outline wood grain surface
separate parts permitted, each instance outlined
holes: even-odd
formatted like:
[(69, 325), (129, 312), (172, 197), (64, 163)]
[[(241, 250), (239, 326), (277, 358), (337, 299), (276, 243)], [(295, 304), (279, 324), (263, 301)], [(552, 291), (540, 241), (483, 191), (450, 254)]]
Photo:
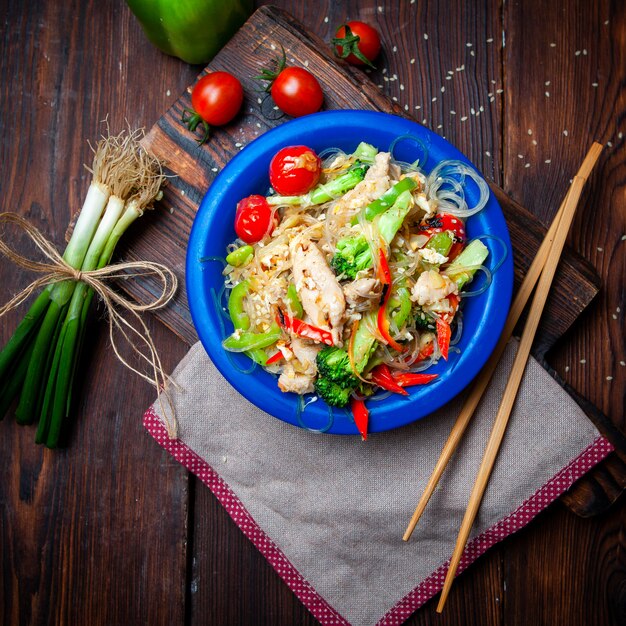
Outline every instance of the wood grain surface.
[[(552, 217), (568, 182), (593, 138), (608, 144), (568, 241), (592, 264), (604, 285), (598, 297), (546, 358), (562, 378), (624, 430), (624, 274), (626, 221), (624, 143), (626, 112), (626, 6), (617, 0), (503, 3), (498, 0), (409, 2), (275, 0), (326, 42), (342, 20), (361, 18), (379, 27), (385, 50), (372, 77), (383, 92), (460, 148), (486, 174), (545, 223)], [(83, 381), (70, 449), (52, 453), (33, 445), (34, 429), (0, 421), (0, 615), (4, 624), (315, 624), (314, 620), (232, 522), (207, 489), (199, 485), (142, 430), (140, 415), (152, 398), (151, 389), (116, 365), (101, 324), (94, 320), (90, 337), (91, 366)], [(138, 24), (123, 4), (112, 0), (20, 3), (0, 0), (0, 210), (14, 210), (30, 218), (60, 246), (66, 224), (87, 190), (88, 177), (81, 164), (89, 159), (86, 140), (95, 138), (106, 115), (114, 129), (125, 123), (150, 128), (201, 70), (161, 54), (148, 44)], [(525, 529), (494, 548), (458, 579), (443, 616), (437, 617), (431, 601), (408, 621), (412, 624), (622, 624), (626, 619), (626, 505), (623, 497), (601, 515), (583, 520), (556, 503)], [(157, 322), (148, 321), (167, 368), (173, 368), (187, 347)], [(0, 261), (1, 300), (19, 289), (29, 277)], [(599, 469), (599, 481), (620, 484), (613, 460)], [(0, 341), (6, 341), (19, 316), (15, 312), (1, 319)], [(12, 242), (26, 252), (26, 240), (16, 236)]]

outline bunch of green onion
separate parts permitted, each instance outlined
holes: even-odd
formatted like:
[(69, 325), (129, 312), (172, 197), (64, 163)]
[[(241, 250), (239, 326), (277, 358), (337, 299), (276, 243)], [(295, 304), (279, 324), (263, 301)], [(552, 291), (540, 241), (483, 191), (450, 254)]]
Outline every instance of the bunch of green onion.
[[(0, 354), (0, 420), (4, 417), (14, 400), (19, 398), (14, 417), (19, 424), (31, 424), (38, 421), (36, 441), (52, 448), (56, 447), (70, 411), (73, 383), (82, 347), (88, 311), (94, 294), (86, 283), (70, 280), (48, 284), (35, 300)], [(63, 255), (64, 261), (79, 271), (97, 270), (108, 265), (118, 241), (131, 224), (160, 196), (164, 178), (160, 162), (138, 144), (139, 134), (122, 131), (119, 135), (103, 137), (96, 145), (92, 168), (88, 168), (93, 177), (85, 200)]]

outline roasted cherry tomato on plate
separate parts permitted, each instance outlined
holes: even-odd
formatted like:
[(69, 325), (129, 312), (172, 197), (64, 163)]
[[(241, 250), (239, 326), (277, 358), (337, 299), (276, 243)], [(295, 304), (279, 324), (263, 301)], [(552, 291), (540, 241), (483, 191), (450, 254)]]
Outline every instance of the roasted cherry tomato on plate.
[(202, 77), (193, 88), (191, 99), (193, 109), (183, 109), (182, 120), (193, 133), (201, 123), (204, 129), (204, 136), (199, 140), (200, 144), (204, 143), (209, 136), (210, 126), (223, 126), (232, 120), (240, 110), (244, 97), (242, 85), (237, 78), (227, 72), (217, 71)]
[(381, 43), (379, 35), (375, 28), (361, 21), (350, 21), (338, 29), (335, 36), (331, 41), (335, 46), (335, 52), (341, 58), (354, 65), (367, 65), (374, 68), (372, 61), (379, 55), (381, 48)]
[(266, 235), (271, 234), (274, 227), (273, 214), (272, 208), (269, 204), (264, 196), (258, 195), (252, 195), (241, 200), (237, 206), (234, 225), (237, 236), (245, 242), (250, 244), (258, 242)]
[(282, 195), (301, 195), (306, 193), (310, 190), (319, 182), (322, 164), (318, 155), (311, 149), (305, 146), (290, 146), (281, 149), (273, 158), (270, 164), (269, 175), (271, 184), (275, 191)]
[(437, 233), (448, 231), (452, 232), (454, 236), (454, 241), (449, 253), (448, 257), (451, 262), (461, 251), (467, 240), (466, 232), (463, 221), (459, 218), (453, 215), (445, 213), (437, 213), (437, 214), (421, 223), (419, 227), (421, 234), (431, 236)]

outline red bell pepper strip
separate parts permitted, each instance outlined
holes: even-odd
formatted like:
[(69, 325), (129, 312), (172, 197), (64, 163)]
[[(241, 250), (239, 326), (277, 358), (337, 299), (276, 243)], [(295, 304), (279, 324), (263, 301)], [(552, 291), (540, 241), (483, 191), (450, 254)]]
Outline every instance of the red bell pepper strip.
[(436, 324), (437, 338), (439, 348), (443, 358), (447, 360), (448, 356), (451, 334), (450, 322), (453, 320), (460, 302), (460, 297), (455, 294), (451, 294), (447, 297), (453, 311), (443, 314), (441, 317), (437, 318)]
[(380, 387), (386, 390), (403, 395), (408, 395), (408, 391), (404, 390), (391, 373), (389, 367), (383, 363), (372, 369), (371, 373), (373, 382)]
[(459, 306), (460, 301), (460, 297), (456, 294), (448, 294), (447, 298), (452, 309), (452, 311), (443, 315), (444, 320), (450, 323), (455, 316)]
[(266, 365), (270, 365), (275, 363), (279, 361), (284, 357), (283, 353), (279, 350), (277, 352), (267, 359), (266, 364)]
[(383, 288), (382, 302), (378, 311), (377, 318), (377, 324), (379, 332), (387, 344), (398, 352), (403, 352), (405, 348), (391, 337), (389, 331), (389, 321), (386, 314), (386, 308), (391, 292), (390, 285), (384, 285)]
[(383, 285), (391, 285), (391, 274), (384, 248), (379, 248), (379, 256), (378, 277)]
[(394, 340), (389, 333), (389, 322), (386, 315), (386, 306), (391, 293), (391, 275), (384, 248), (379, 248), (379, 262), (378, 275), (379, 279), (383, 285), (383, 292), (382, 303), (378, 312), (377, 323), (379, 332), (388, 345), (400, 352), (404, 350), (403, 346)]
[(437, 341), (442, 356), (447, 362), (451, 335), (451, 329), (449, 323), (440, 317), (438, 317), (436, 321)]
[(390, 336), (389, 329), (389, 321), (386, 314), (386, 301), (380, 308), (378, 312), (377, 322), (378, 324), (378, 329), (381, 335), (387, 344), (398, 352), (403, 352), (405, 348)]
[(418, 355), (418, 357), (415, 362), (419, 362), (424, 360), (429, 357), (434, 353), (434, 347), (433, 342), (430, 342), (422, 349)]
[(363, 441), (367, 440), (367, 435), (369, 412), (363, 400), (352, 398), (351, 403), (351, 407), (356, 426), (362, 437)]
[(306, 338), (332, 346), (334, 345), (332, 334), (328, 331), (306, 323), (301, 320), (296, 318), (292, 318), (282, 310), (278, 309), (277, 321), (281, 327), (293, 332), (297, 335)]
[(395, 383), (401, 387), (426, 384), (437, 378), (438, 374), (431, 374), (404, 372), (394, 376)]

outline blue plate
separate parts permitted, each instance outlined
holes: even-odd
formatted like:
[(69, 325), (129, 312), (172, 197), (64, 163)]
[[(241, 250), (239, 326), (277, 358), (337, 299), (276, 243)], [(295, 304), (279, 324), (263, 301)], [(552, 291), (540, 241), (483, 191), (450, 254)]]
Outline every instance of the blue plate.
[[(397, 138), (409, 134), (420, 139), (420, 145), (409, 139), (398, 141), (393, 149), (395, 158), (410, 162), (422, 157), (427, 148), (427, 161), (419, 163), (428, 173), (442, 160), (457, 159), (471, 164), (459, 151), (439, 136), (424, 127), (400, 117), (369, 111), (329, 111), (308, 116), (288, 122), (266, 133), (251, 143), (230, 161), (215, 180), (201, 203), (192, 228), (186, 259), (186, 285), (192, 318), (200, 339), (214, 364), (235, 389), (262, 410), (291, 424), (334, 434), (356, 434), (357, 430), (349, 411), (341, 409), (330, 410), (321, 400), (311, 401), (315, 396), (308, 396), (304, 404), (295, 394), (281, 392), (277, 386), (277, 378), (257, 367), (249, 375), (241, 372), (250, 369), (251, 361), (243, 355), (226, 353), (220, 341), (232, 331), (232, 326), (216, 301), (223, 286), (222, 264), (210, 257), (224, 257), (226, 246), (236, 238), (233, 222), (237, 202), (248, 195), (265, 193), (269, 187), (268, 168), (272, 157), (282, 147), (302, 143), (319, 152), (327, 147), (338, 147), (349, 153), (363, 140), (385, 152)], [(406, 425), (431, 413), (449, 401), (468, 385), (483, 366), (494, 348), (504, 325), (510, 304), (513, 281), (513, 266), (510, 239), (503, 215), (492, 193), (487, 204), (481, 212), (467, 220), (466, 229), (470, 239), (482, 235), (492, 235), (482, 240), (490, 250), (489, 267), (505, 257), (489, 288), (479, 296), (468, 298), (464, 305), (464, 330), (458, 346), (460, 353), (452, 352), (447, 363), (442, 360), (427, 371), (439, 374), (439, 379), (426, 386), (413, 388), (409, 397), (391, 396), (378, 402), (370, 401), (369, 432), (380, 432)], [(478, 190), (471, 182), (465, 190), (469, 206), (476, 203)], [(468, 289), (475, 290), (483, 279), (477, 277)]]

